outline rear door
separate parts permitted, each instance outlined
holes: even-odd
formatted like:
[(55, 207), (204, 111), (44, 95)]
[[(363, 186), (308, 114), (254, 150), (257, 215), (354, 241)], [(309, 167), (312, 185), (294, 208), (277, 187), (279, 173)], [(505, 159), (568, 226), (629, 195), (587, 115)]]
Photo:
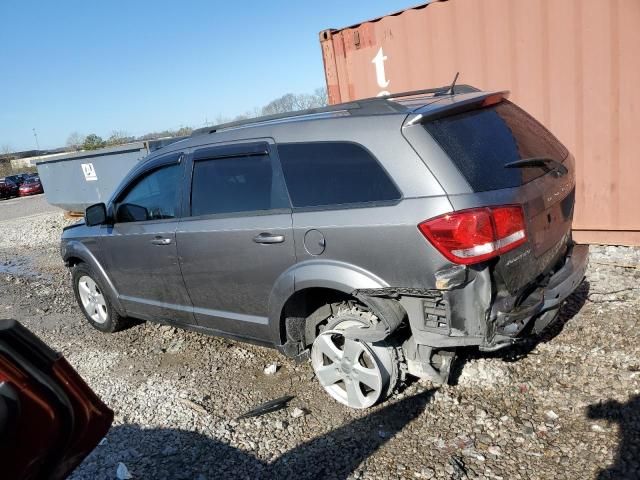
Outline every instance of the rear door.
[[(516, 204), (522, 205), (526, 216), (528, 243), (501, 256), (496, 267), (510, 293), (516, 293), (542, 274), (548, 272), (565, 252), (570, 236), (575, 196), (574, 160), (567, 149), (545, 128), (531, 116), (511, 102), (504, 100), (494, 104), (480, 103), (472, 108), (452, 109), (453, 114), (441, 113), (435, 118), (428, 119), (406, 136), (412, 143), (421, 144), (420, 140), (412, 141), (422, 128), (448, 156), (447, 168), (457, 170), (467, 182), (463, 189), (444, 185), (455, 211), (482, 206)], [(428, 164), (430, 154), (423, 146), (422, 156)], [(436, 175), (443, 180), (447, 174)]]
[(272, 140), (259, 140), (240, 144), (206, 147), (195, 150), (188, 168), (192, 177), (188, 216), (181, 221), (177, 233), (177, 243), (183, 277), (193, 304), (195, 317), (199, 325), (223, 333), (263, 340), (268, 339), (268, 303), (270, 294), (278, 277), (295, 263), (291, 208), (280, 168), (272, 153)]

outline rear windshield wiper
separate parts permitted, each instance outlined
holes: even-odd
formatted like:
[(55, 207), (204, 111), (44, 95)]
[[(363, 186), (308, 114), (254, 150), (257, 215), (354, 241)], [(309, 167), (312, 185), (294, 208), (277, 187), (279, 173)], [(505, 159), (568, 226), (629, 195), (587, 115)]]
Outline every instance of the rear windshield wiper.
[(525, 168), (532, 167), (543, 168), (548, 172), (555, 170), (559, 176), (563, 176), (568, 173), (568, 169), (561, 163), (556, 160), (546, 157), (530, 157), (511, 162), (504, 165), (505, 168)]

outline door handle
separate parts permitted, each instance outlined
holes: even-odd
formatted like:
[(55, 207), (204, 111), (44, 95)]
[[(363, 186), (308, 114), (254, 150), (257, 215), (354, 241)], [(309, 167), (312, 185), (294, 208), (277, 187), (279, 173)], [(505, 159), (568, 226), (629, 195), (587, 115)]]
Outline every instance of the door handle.
[(165, 245), (169, 245), (172, 243), (172, 239), (170, 238), (161, 237), (157, 237), (150, 241), (154, 245), (164, 246)]
[(254, 243), (269, 244), (283, 243), (285, 239), (284, 235), (276, 235), (264, 232), (266, 233), (261, 233), (253, 238)]

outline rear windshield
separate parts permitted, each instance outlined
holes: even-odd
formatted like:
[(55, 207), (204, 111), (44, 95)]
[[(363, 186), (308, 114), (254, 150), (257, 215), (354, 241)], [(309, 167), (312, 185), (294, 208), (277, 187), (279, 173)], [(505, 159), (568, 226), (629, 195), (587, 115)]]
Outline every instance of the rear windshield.
[(549, 158), (561, 162), (567, 157), (568, 151), (552, 134), (531, 116), (515, 105), (506, 100), (497, 105), (452, 115), (425, 123), (424, 127), (445, 151), (467, 180), (474, 191), (478, 192), (519, 186), (543, 175), (546, 170), (537, 167), (517, 168), (504, 168), (507, 163), (527, 158), (540, 157)]

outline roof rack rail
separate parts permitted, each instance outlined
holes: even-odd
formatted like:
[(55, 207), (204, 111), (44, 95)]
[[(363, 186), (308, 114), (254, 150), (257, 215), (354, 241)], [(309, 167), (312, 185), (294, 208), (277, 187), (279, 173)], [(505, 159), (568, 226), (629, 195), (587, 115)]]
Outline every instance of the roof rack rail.
[[(406, 112), (407, 108), (397, 102), (391, 101), (391, 99), (423, 95), (445, 95), (450, 89), (450, 85), (441, 87), (396, 93), (378, 97), (372, 97), (354, 101), (322, 107), (257, 117), (229, 122), (197, 129), (192, 132), (192, 136), (213, 133), (217, 131), (245, 126), (262, 124), (290, 118), (317, 117), (325, 115), (345, 113), (352, 115), (369, 115)], [(455, 94), (481, 91), (469, 85), (456, 85)]]
[[(387, 95), (379, 97), (372, 97), (364, 100), (372, 100), (376, 99), (380, 100), (398, 98), (431, 94), (438, 95), (448, 94), (451, 89), (451, 85), (441, 87), (433, 88), (402, 92)], [(463, 84), (455, 86), (455, 94), (464, 93), (471, 93), (480, 91), (481, 90), (470, 85)]]

